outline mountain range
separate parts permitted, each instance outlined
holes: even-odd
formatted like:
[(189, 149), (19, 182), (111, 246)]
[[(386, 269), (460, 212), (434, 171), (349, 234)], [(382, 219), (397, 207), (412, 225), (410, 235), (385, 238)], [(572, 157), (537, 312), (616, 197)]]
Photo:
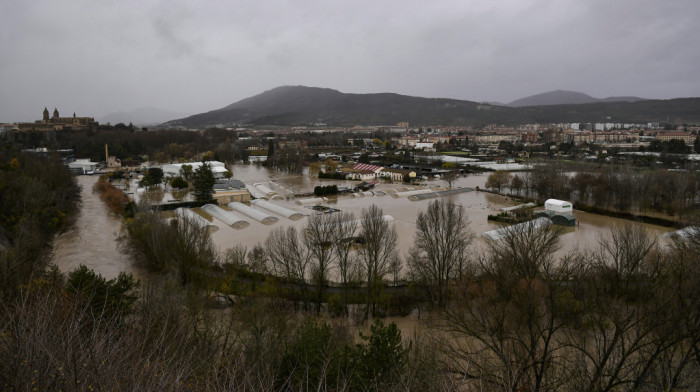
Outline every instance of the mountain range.
[(570, 104), (583, 104), (601, 102), (635, 102), (645, 100), (644, 98), (629, 96), (613, 97), (609, 97), (601, 99), (595, 98), (581, 92), (562, 90), (556, 90), (554, 91), (538, 94), (515, 100), (506, 105), (512, 107), (537, 106), (549, 105)]
[[(648, 123), (653, 122), (700, 123), (700, 98), (683, 98), (667, 100), (645, 100), (634, 97), (607, 98), (599, 100), (581, 93), (557, 91), (521, 99), (511, 103), (535, 102), (535, 106), (503, 106), (455, 99), (414, 97), (390, 93), (360, 94), (346, 94), (333, 89), (299, 86), (281, 86), (239, 101), (222, 108), (167, 122), (161, 125), (173, 127), (200, 128), (214, 126), (295, 126), (321, 124), (332, 126), (376, 125), (391, 125), (401, 122), (409, 122), (412, 126), (429, 125), (466, 125), (479, 126), (492, 123), (508, 125), (527, 123), (594, 122)], [(591, 102), (578, 102), (582, 100), (594, 100)]]

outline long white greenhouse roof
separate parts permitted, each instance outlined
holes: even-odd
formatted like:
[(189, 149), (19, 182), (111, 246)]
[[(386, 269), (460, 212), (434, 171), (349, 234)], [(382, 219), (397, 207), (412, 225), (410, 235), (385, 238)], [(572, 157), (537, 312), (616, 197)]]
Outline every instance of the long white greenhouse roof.
[(492, 240), (497, 240), (520, 232), (532, 225), (537, 228), (541, 227), (545, 227), (551, 225), (552, 223), (550, 219), (542, 217), (526, 222), (513, 225), (490, 231), (485, 232), (478, 234), (478, 237), (484, 237), (488, 238)]

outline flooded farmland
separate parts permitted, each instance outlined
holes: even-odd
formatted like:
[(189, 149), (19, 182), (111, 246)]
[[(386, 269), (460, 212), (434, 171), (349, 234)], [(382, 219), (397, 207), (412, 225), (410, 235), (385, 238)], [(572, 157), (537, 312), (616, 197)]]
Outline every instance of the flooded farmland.
[[(339, 210), (353, 212), (358, 219), (363, 209), (374, 203), (395, 219), (393, 224), (399, 234), (399, 250), (402, 256), (406, 255), (412, 243), (415, 232), (415, 223), (419, 212), (426, 209), (432, 199), (412, 201), (405, 197), (394, 197), (388, 194), (381, 196), (341, 196), (337, 198), (330, 198), (322, 204)], [(286, 196), (284, 200), (274, 200), (274, 203), (307, 214), (315, 213), (309, 206), (297, 204), (294, 199), (286, 197), (293, 193), (311, 192), (315, 186), (333, 184), (348, 186), (357, 183), (350, 181), (322, 180), (304, 175), (285, 175), (256, 165), (234, 166), (234, 177), (246, 183), (264, 183), (281, 195)], [(496, 229), (502, 225), (487, 220), (488, 215), (499, 213), (501, 208), (519, 204), (518, 200), (485, 192), (473, 191), (443, 197), (449, 199), (462, 206), (469, 217), (471, 230), (478, 233)], [(578, 223), (576, 227), (564, 228), (562, 236), (562, 241), (564, 252), (577, 247), (596, 246), (599, 235), (606, 235), (612, 225), (630, 223), (626, 220), (575, 211), (574, 215)], [(270, 231), (276, 227), (285, 226), (302, 227), (307, 220), (292, 221), (282, 217), (276, 224), (268, 225), (252, 220), (249, 227), (243, 230), (236, 230), (219, 223), (220, 230), (213, 234), (214, 241), (222, 250), (240, 244), (249, 247), (264, 241)], [(489, 173), (459, 178), (452, 183), (453, 188), (479, 187), (483, 188)], [(392, 190), (402, 190), (407, 186), (400, 183), (380, 183), (373, 189), (377, 195)], [(643, 224), (655, 236), (660, 236), (671, 229), (659, 226)], [(447, 181), (439, 180), (424, 181), (426, 186), (435, 188), (447, 186)]]
[[(119, 217), (112, 215), (92, 189), (97, 176), (81, 176), (77, 178), (82, 188), (83, 205), (74, 229), (58, 237), (55, 242), (55, 263), (64, 271), (70, 270), (83, 263), (108, 278), (116, 277), (120, 271), (136, 272), (128, 256), (119, 249), (117, 242), (121, 222)], [(354, 213), (358, 219), (362, 210), (374, 203), (395, 220), (391, 223), (399, 234), (399, 251), (402, 257), (406, 256), (413, 241), (418, 213), (426, 208), (432, 199), (412, 201), (405, 197), (393, 197), (389, 191), (406, 189), (406, 185), (399, 183), (379, 183), (372, 191), (360, 196), (345, 195), (319, 203), (331, 208)], [(310, 208), (313, 204), (301, 205), (293, 198), (294, 194), (313, 192), (314, 186), (335, 184), (342, 186), (353, 186), (355, 181), (322, 180), (305, 175), (290, 175), (256, 165), (235, 165), (233, 169), (234, 177), (248, 184), (263, 184), (276, 192), (282, 197), (271, 202), (306, 215), (318, 213)], [(203, 212), (219, 229), (212, 233), (213, 241), (222, 252), (239, 244), (250, 248), (258, 243), (263, 243), (273, 228), (292, 226), (300, 228), (306, 224), (307, 218), (292, 220), (282, 216), (274, 223), (268, 225), (247, 217), (248, 225), (241, 229), (235, 229)], [(476, 233), (497, 229), (502, 225), (487, 220), (487, 215), (498, 213), (502, 207), (512, 206), (521, 203), (511, 198), (478, 191), (443, 196), (462, 206), (470, 219), (470, 228)], [(565, 228), (562, 237), (563, 251), (569, 251), (575, 247), (586, 248), (596, 245), (598, 237), (607, 234), (612, 225), (629, 223), (629, 221), (598, 215), (574, 211), (578, 226)], [(459, 178), (451, 184), (454, 188), (483, 187), (487, 177), (487, 173)], [(645, 224), (652, 235), (659, 237), (672, 229)], [(448, 182), (438, 179), (424, 182), (424, 186), (430, 188), (446, 187)], [(166, 192), (160, 200), (171, 200), (173, 196)], [(476, 245), (483, 244), (482, 240), (477, 240)]]

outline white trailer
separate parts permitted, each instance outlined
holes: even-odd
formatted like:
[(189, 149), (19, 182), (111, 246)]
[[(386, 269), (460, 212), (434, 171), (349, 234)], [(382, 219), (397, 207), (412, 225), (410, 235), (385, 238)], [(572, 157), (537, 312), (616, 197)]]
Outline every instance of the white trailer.
[(554, 199), (549, 199), (545, 201), (545, 211), (551, 211), (557, 213), (569, 213), (573, 212), (572, 203), (566, 201)]

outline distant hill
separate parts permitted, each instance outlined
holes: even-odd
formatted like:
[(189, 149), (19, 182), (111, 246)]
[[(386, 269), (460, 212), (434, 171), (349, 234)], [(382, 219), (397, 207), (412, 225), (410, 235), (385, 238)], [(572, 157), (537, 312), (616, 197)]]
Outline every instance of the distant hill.
[(536, 123), (567, 122), (630, 122), (639, 123), (671, 121), (693, 123), (700, 123), (700, 98), (691, 98), (668, 100), (644, 100), (636, 102), (605, 102), (598, 100), (592, 103), (517, 107), (508, 107), (453, 99), (413, 97), (391, 93), (363, 94), (346, 94), (333, 89), (299, 86), (282, 86), (218, 109), (167, 122), (161, 125), (173, 127), (202, 128), (213, 126), (304, 126), (322, 123), (331, 126), (377, 125), (391, 125), (401, 122), (407, 122), (413, 126), (444, 125), (468, 125)]
[(113, 124), (122, 123), (127, 124), (131, 122), (135, 125), (143, 126), (148, 125), (157, 125), (174, 118), (184, 117), (186, 114), (150, 107), (146, 107), (128, 111), (121, 111), (104, 115), (97, 118), (100, 123), (109, 123)]
[(513, 101), (507, 104), (507, 106), (513, 107), (536, 106), (570, 104), (583, 104), (601, 102), (635, 102), (643, 100), (643, 98), (635, 97), (610, 97), (602, 99), (595, 98), (581, 92), (561, 90), (553, 91), (530, 96)]
[(306, 125), (321, 123), (332, 125), (393, 124), (404, 121), (415, 124), (462, 124), (470, 122), (481, 110), (494, 112), (493, 119), (497, 118), (498, 107), (453, 99), (438, 99), (414, 97), (390, 93), (362, 94), (346, 94), (333, 89), (299, 86), (282, 86), (237, 102), (220, 109), (169, 122), (164, 125), (192, 127), (239, 124), (258, 125)]

